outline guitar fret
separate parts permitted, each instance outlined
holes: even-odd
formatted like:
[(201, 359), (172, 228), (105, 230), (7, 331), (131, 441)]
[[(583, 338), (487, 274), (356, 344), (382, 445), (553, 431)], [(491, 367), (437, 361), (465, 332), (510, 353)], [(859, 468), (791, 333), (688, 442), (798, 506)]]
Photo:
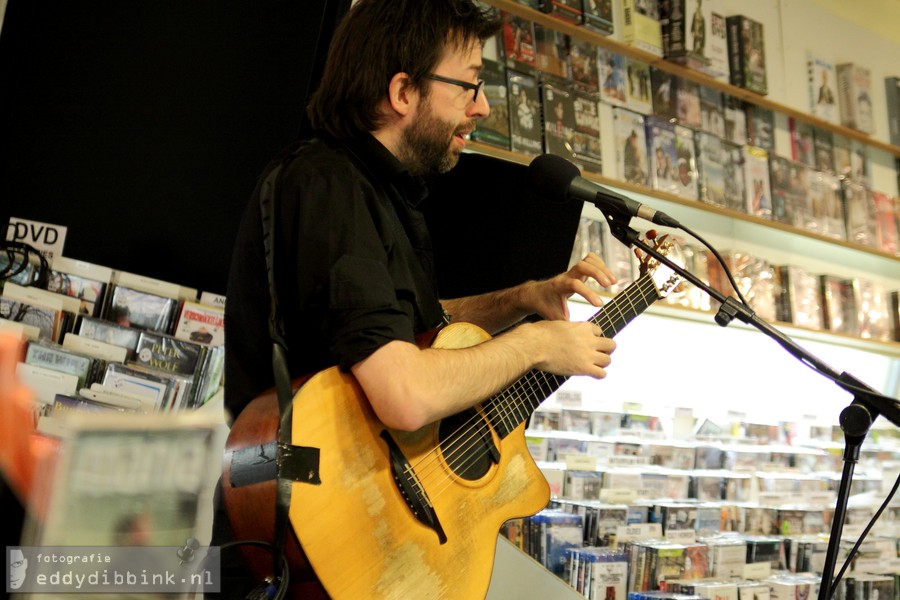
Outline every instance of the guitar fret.
[[(559, 388), (569, 378), (537, 370), (532, 370), (505, 389), (486, 401), (482, 405), (486, 415), (500, 438), (504, 438), (520, 424), (526, 421), (544, 399)], [(642, 276), (611, 300), (589, 320), (600, 327), (605, 337), (613, 337), (635, 317), (652, 304), (660, 296), (649, 273)]]

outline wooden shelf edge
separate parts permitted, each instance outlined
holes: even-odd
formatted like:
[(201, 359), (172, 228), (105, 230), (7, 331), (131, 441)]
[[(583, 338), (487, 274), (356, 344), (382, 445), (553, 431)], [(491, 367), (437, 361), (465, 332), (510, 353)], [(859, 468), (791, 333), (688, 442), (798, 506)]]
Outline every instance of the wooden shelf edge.
[[(728, 209), (696, 200), (656, 190), (637, 184), (622, 181), (598, 174), (586, 171), (581, 174), (587, 179), (620, 190), (639, 194), (690, 208), (699, 210), (773, 229), (822, 242), (849, 250), (900, 262), (900, 257), (880, 250), (793, 227), (787, 224)], [(489, 145), (481, 142), (468, 141), (466, 151), (483, 154), (525, 165), (529, 165), (533, 157)]]
[(538, 23), (544, 26), (640, 61), (688, 80), (726, 93), (731, 96), (760, 107), (774, 111), (824, 130), (850, 138), (900, 158), (900, 147), (878, 140), (863, 132), (823, 120), (745, 89), (718, 80), (706, 74), (667, 60), (654, 54), (634, 48), (618, 41), (530, 8), (511, 0), (485, 0), (486, 3), (498, 9)]

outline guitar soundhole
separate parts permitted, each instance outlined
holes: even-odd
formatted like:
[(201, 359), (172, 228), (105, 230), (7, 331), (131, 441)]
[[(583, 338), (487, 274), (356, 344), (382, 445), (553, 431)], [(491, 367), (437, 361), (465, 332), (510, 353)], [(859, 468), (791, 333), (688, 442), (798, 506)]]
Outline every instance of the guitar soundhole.
[(488, 471), (492, 465), (499, 462), (499, 451), (493, 442), (488, 424), (476, 411), (471, 409), (443, 419), (439, 427), (439, 440), (444, 459), (456, 475), (464, 479), (472, 481), (482, 478)]

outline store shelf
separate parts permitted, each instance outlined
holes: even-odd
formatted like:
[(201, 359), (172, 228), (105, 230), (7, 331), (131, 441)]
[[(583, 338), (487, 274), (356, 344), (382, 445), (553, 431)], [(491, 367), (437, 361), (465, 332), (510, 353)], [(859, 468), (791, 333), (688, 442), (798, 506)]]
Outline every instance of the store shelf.
[[(839, 265), (848, 278), (863, 274), (879, 279), (896, 281), (900, 288), (900, 258), (877, 249), (823, 236), (817, 233), (792, 227), (785, 224), (708, 204), (584, 171), (583, 176), (587, 179), (622, 192), (636, 200), (668, 213), (690, 228), (702, 234), (714, 234), (713, 243), (731, 239), (738, 243), (762, 246), (805, 258), (819, 264)], [(467, 150), (523, 164), (530, 164), (532, 157), (476, 142), (468, 142)], [(585, 214), (601, 220), (600, 211), (588, 206)], [(716, 247), (721, 251), (725, 247)]]
[(858, 141), (896, 156), (900, 157), (900, 147), (876, 139), (862, 132), (846, 127), (828, 122), (750, 91), (715, 79), (701, 72), (693, 70), (655, 55), (632, 47), (574, 24), (569, 23), (518, 3), (513, 0), (484, 0), (496, 8), (541, 24), (542, 25), (642, 62), (692, 81), (726, 93), (731, 96), (763, 108), (769, 109), (820, 128)]

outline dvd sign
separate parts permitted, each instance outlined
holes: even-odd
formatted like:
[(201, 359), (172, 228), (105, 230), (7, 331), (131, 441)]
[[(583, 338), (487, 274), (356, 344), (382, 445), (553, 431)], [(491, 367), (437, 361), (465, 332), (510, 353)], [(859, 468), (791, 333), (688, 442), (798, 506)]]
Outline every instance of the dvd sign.
[(63, 255), (63, 248), (68, 227), (11, 217), (7, 228), (5, 240), (23, 243), (33, 247), (39, 251), (52, 263), (53, 257)]

